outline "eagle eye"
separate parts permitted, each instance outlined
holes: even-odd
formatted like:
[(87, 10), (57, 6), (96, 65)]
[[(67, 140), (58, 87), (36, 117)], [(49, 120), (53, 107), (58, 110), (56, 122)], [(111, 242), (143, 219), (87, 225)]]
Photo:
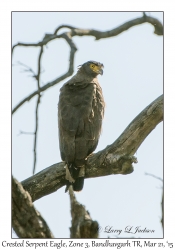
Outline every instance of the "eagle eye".
[(93, 64), (91, 64), (90, 67), (93, 68), (96, 66)]

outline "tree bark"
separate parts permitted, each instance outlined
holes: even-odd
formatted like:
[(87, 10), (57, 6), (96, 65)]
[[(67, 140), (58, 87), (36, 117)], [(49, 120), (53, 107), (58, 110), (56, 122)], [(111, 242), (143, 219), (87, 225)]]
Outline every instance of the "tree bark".
[(12, 225), (18, 237), (23, 238), (54, 238), (46, 222), (42, 217), (38, 211), (34, 208), (31, 197), (30, 197), (29, 193), (24, 190), (22, 186), (17, 180), (12, 177)]
[[(141, 144), (149, 134), (163, 119), (163, 94), (149, 105), (133, 120), (119, 137), (116, 141), (101, 151), (97, 153), (90, 155), (87, 159), (85, 170), (85, 178), (99, 177), (114, 174), (129, 174), (133, 172), (133, 168), (132, 163), (137, 163), (137, 159), (133, 156)], [(54, 192), (66, 184), (65, 175), (65, 162), (61, 162), (53, 165), (47, 168), (22, 182), (24, 189), (29, 192), (32, 198), (32, 202), (44, 196)]]
[(99, 225), (97, 221), (93, 221), (91, 217), (89, 212), (85, 209), (85, 206), (84, 206), (77, 201), (73, 190), (72, 187), (72, 186), (69, 187), (69, 191), (71, 206), (71, 212), (72, 222), (71, 220), (72, 225), (70, 229), (70, 238), (98, 238), (98, 233)]

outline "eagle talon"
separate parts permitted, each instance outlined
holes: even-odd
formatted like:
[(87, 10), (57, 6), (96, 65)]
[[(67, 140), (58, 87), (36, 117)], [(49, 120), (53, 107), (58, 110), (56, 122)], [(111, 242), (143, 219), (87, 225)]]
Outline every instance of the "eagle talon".
[(79, 173), (79, 177), (84, 177), (85, 175), (85, 166), (83, 166), (85, 165), (81, 166)]
[(66, 174), (65, 179), (69, 181), (70, 183), (74, 183), (75, 181), (72, 177), (69, 170), (68, 166), (66, 164)]

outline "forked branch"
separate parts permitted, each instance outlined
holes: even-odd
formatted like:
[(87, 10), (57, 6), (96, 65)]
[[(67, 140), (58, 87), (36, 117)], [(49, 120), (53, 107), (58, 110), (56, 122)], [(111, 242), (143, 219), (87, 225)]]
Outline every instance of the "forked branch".
[[(54, 80), (49, 82), (42, 87), (38, 90), (35, 91), (26, 97), (21, 101), (13, 108), (12, 113), (13, 114), (26, 102), (31, 100), (34, 96), (40, 94), (38, 93), (46, 91), (49, 88), (60, 82), (73, 74), (74, 58), (75, 53), (77, 50), (75, 43), (74, 43), (72, 38), (75, 36), (90, 36), (95, 37), (96, 40), (98, 40), (116, 36), (129, 29), (137, 25), (144, 24), (142, 23), (147, 23), (151, 24), (154, 28), (154, 33), (157, 35), (163, 35), (163, 25), (158, 19), (148, 16), (144, 13), (142, 17), (131, 20), (111, 30), (106, 31), (102, 31), (91, 29), (82, 29), (78, 28), (68, 25), (62, 25), (57, 28), (53, 34), (45, 34), (44, 38), (39, 42), (37, 43), (18, 43), (13, 46), (12, 51), (13, 53), (15, 48), (20, 46), (29, 47), (42, 47), (46, 45), (51, 41), (62, 38), (67, 42), (70, 47), (70, 54), (68, 71)], [(59, 35), (57, 35), (58, 31), (59, 31), (63, 28), (67, 28), (70, 30), (67, 32), (65, 32)]]

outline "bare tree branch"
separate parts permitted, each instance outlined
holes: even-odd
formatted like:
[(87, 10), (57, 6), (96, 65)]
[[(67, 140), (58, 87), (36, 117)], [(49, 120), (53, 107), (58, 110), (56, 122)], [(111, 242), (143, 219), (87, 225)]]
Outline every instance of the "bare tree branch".
[[(129, 174), (133, 172), (133, 168), (132, 163), (137, 161), (135, 157), (133, 156), (141, 144), (149, 134), (163, 119), (163, 94), (149, 105), (133, 120), (119, 137), (114, 143), (108, 146), (103, 150), (89, 156), (86, 165), (85, 178), (90, 178), (109, 175), (116, 174)], [(56, 191), (62, 187), (66, 184), (65, 175), (65, 163), (61, 162), (53, 165), (47, 168), (33, 176), (21, 182), (24, 188), (24, 189), (28, 191), (34, 201), (44, 196)]]
[(57, 28), (54, 33), (56, 35), (59, 30), (63, 28), (68, 28), (71, 30), (70, 33), (71, 37), (76, 36), (93, 36), (98, 40), (105, 38), (107, 38), (119, 35), (121, 33), (137, 25), (143, 24), (144, 23), (148, 23), (154, 26), (154, 33), (158, 35), (163, 35), (163, 26), (161, 22), (158, 19), (148, 16), (146, 14), (139, 18), (137, 18), (127, 22), (120, 26), (108, 31), (100, 31), (92, 29), (81, 29), (67, 25), (62, 25)]
[(162, 192), (162, 199), (161, 204), (162, 216), (161, 220), (162, 228), (164, 228), (164, 189)]
[(54, 238), (54, 237), (49, 228), (46, 222), (42, 217), (38, 211), (34, 208), (31, 197), (30, 197), (29, 193), (24, 190), (22, 186), (17, 180), (12, 177), (12, 225), (14, 230), (18, 236), (18, 237), (23, 238)]
[(21, 131), (20, 129), (18, 136), (23, 135), (21, 134), (30, 135), (34, 135), (34, 132), (29, 132)]
[(43, 52), (43, 46), (41, 46), (41, 47), (38, 59), (38, 71), (36, 79), (37, 79), (37, 83), (38, 91), (40, 91), (40, 81), (41, 67), (41, 59)]
[(70, 229), (70, 238), (98, 238), (98, 230), (99, 226), (97, 221), (93, 221), (91, 217), (89, 212), (85, 209), (85, 206), (84, 206), (77, 201), (71, 185), (69, 188), (69, 192), (71, 205), (71, 207), (72, 225)]
[(36, 105), (35, 116), (35, 124), (34, 141), (34, 151), (33, 149), (34, 155), (34, 161), (33, 170), (33, 174), (35, 173), (37, 157), (36, 148), (37, 144), (37, 140), (38, 126), (38, 112), (40, 101), (41, 96), (40, 93), (40, 81), (41, 65), (41, 59), (43, 52), (43, 46), (41, 46), (41, 47), (38, 59), (38, 73), (36, 77), (37, 81), (38, 93), (38, 97)]
[(34, 150), (33, 148), (34, 156), (33, 171), (33, 175), (35, 172), (36, 167), (37, 155), (36, 148), (37, 144), (37, 140), (38, 126), (38, 111), (40, 100), (40, 94), (38, 94), (37, 105), (36, 103), (35, 118), (35, 125), (34, 140)]
[[(82, 29), (67, 25), (62, 25), (57, 28), (53, 34), (45, 34), (44, 38), (37, 43), (19, 43), (14, 45), (12, 49), (12, 54), (15, 48), (20, 46), (31, 47), (40, 47), (40, 51), (38, 59), (38, 72), (36, 76), (32, 69), (23, 64), (20, 64), (28, 69), (24, 70), (31, 73), (37, 81), (37, 89), (16, 105), (12, 111), (12, 115), (26, 102), (31, 100), (34, 96), (38, 96), (36, 104), (35, 115), (34, 150), (33, 148), (34, 156), (33, 175), (36, 169), (37, 153), (38, 116), (41, 93), (65, 79), (73, 74), (74, 62), (75, 53), (77, 49), (73, 41), (73, 36), (91, 36), (98, 40), (116, 36), (133, 27), (145, 23), (153, 25), (155, 34), (159, 35), (163, 35), (163, 25), (156, 19), (148, 16), (143, 11), (143, 16), (127, 22), (111, 30), (105, 31), (100, 31), (92, 29)], [(160, 96), (140, 113), (129, 125), (117, 140), (112, 144), (95, 154), (90, 155), (87, 160), (86, 165), (85, 178), (90, 178), (115, 174), (129, 174), (133, 172), (132, 162), (137, 163), (137, 159), (133, 156), (141, 144), (148, 135), (163, 119), (163, 96)], [(56, 191), (66, 184), (65, 175), (65, 162), (60, 162), (49, 167), (29, 178), (25, 180), (20, 184), (14, 178), (12, 181), (12, 224), (15, 231), (20, 238), (54, 238), (47, 224), (41, 216), (35, 209), (32, 202), (44, 196)], [(43, 53), (43, 49), (49, 42), (60, 38), (64, 39), (70, 47), (69, 65), (66, 73), (47, 83), (44, 86), (40, 87), (41, 64), (41, 60)], [(71, 186), (69, 192), (71, 203), (72, 225), (70, 229), (71, 234), (71, 238), (98, 238), (98, 223), (92, 220), (89, 213), (76, 199)], [(67, 28), (69, 31), (56, 35), (62, 28)], [(161, 222), (163, 228), (163, 193), (162, 196), (162, 218)], [(27, 135), (32, 133), (20, 132)]]
[[(96, 40), (100, 40), (100, 39), (112, 37), (116, 36), (132, 27), (145, 23), (149, 23), (154, 26), (154, 33), (158, 35), (163, 35), (163, 26), (160, 21), (155, 18), (147, 16), (145, 13), (143, 16), (127, 22), (120, 26), (108, 31), (101, 31), (90, 29), (81, 29), (77, 28), (67, 25), (62, 25), (57, 28), (54, 33), (55, 34), (46, 34), (43, 39), (43, 40), (37, 43), (33, 43), (27, 44), (23, 43), (19, 43), (13, 46), (12, 51), (13, 52), (15, 47), (20, 46), (24, 46), (41, 47), (53, 40), (56, 39), (62, 38), (66, 40), (69, 45), (71, 49), (69, 62), (69, 68), (67, 72), (53, 81), (46, 84), (41, 88), (40, 87), (40, 91), (37, 90), (25, 98), (18, 104), (15, 107), (12, 111), (12, 114), (27, 101), (28, 101), (40, 92), (42, 92), (58, 83), (63, 80), (72, 75), (73, 71), (74, 57), (74, 55), (77, 49), (72, 39), (72, 37), (77, 36), (92, 36), (96, 38)], [(63, 28), (69, 28), (70, 30), (71, 31), (67, 32), (57, 35), (57, 32)]]
[(45, 34), (45, 35), (42, 41), (41, 41), (37, 43), (19, 43), (15, 44), (12, 48), (12, 53), (13, 53), (15, 48), (19, 46), (30, 47), (40, 47), (45, 45), (51, 41), (56, 39), (59, 38), (63, 38), (64, 34), (60, 35), (49, 34)]
[[(64, 38), (70, 46), (71, 50), (70, 48), (69, 65), (69, 67), (67, 72), (53, 81), (46, 84), (42, 87), (40, 87), (40, 90), (37, 90), (35, 91), (27, 97), (22, 100), (12, 111), (12, 114), (14, 114), (18, 108), (22, 106), (26, 101), (30, 101), (34, 96), (39, 94), (39, 93), (43, 92), (49, 88), (55, 85), (66, 78), (72, 75), (73, 73), (74, 63), (74, 59), (75, 53), (77, 49), (75, 45), (71, 39), (71, 37), (67, 34), (65, 33), (60, 36), (56, 36), (57, 38), (60, 37)], [(42, 47), (45, 43), (41, 43), (40, 45), (36, 45)], [(51, 39), (48, 41), (52, 40), (54, 39)], [(23, 45), (25, 46), (24, 43)]]
[(154, 175), (149, 173), (145, 173), (145, 175), (148, 175), (153, 177), (163, 182), (163, 179)]
[(26, 69), (22, 71), (25, 72), (29, 72), (33, 75), (31, 76), (37, 80), (36, 77), (36, 75), (33, 69), (23, 63), (22, 64), (19, 60), (17, 63), (25, 68)]
[[(161, 206), (162, 216), (161, 220), (162, 228), (164, 228), (164, 190), (162, 186), (162, 195)], [(163, 179), (152, 174), (146, 173), (144, 174), (147, 175), (148, 175), (153, 177), (163, 182)]]

